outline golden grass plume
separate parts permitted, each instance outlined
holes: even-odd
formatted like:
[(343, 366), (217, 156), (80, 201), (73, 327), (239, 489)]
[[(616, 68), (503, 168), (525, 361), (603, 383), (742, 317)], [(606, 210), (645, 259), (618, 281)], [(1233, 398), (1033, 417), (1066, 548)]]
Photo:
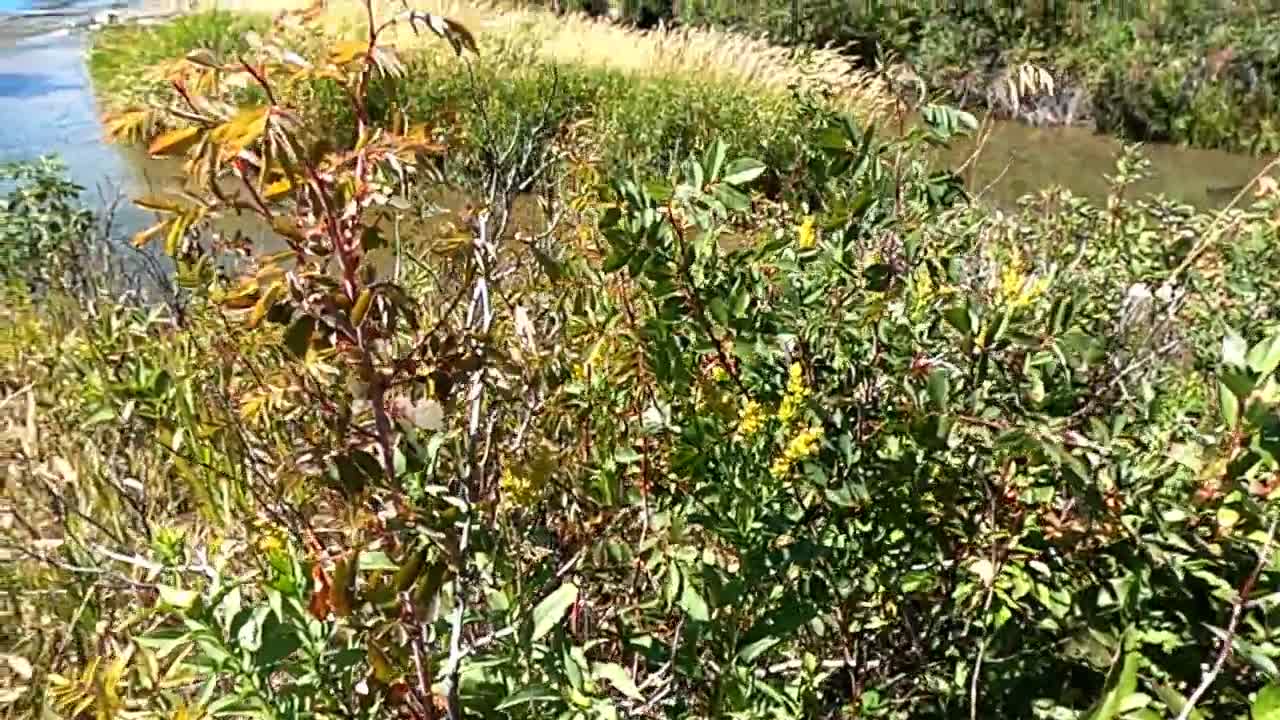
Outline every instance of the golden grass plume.
[[(410, 3), (414, 9), (443, 15), (462, 23), (478, 36), (482, 50), (517, 45), (532, 50), (539, 59), (551, 62), (601, 67), (643, 75), (681, 75), (712, 81), (739, 83), (765, 92), (785, 92), (795, 86), (829, 89), (837, 102), (863, 118), (877, 117), (891, 108), (891, 95), (882, 79), (854, 65), (850, 58), (831, 48), (785, 48), (763, 38), (712, 29), (687, 27), (640, 30), (582, 14), (557, 15), (541, 8), (506, 4), (489, 0), (421, 0)], [(361, 0), (328, 0), (318, 21), (335, 34), (347, 34), (362, 26), (364, 14)], [(200, 0), (199, 7), (279, 13), (311, 6), (310, 0)], [(400, 0), (375, 0), (379, 19), (390, 18), (404, 7)], [(434, 42), (434, 38), (415, 40), (405, 27), (395, 40), (403, 48)]]

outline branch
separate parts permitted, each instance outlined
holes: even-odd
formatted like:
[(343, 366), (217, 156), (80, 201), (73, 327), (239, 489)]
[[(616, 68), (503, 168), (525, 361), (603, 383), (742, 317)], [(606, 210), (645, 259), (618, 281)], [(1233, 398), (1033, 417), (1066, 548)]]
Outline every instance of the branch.
[(1196, 705), (1216, 679), (1232, 652), (1234, 640), (1243, 611), (1262, 571), (1270, 563), (1277, 527), (1277, 518), (1273, 517), (1270, 522), (1266, 538), (1258, 557), (1258, 561), (1252, 572), (1241, 587), (1233, 604), (1231, 616), (1212, 668), (1203, 677), (1200, 684), (1188, 698), (1176, 720), (1188, 720)]

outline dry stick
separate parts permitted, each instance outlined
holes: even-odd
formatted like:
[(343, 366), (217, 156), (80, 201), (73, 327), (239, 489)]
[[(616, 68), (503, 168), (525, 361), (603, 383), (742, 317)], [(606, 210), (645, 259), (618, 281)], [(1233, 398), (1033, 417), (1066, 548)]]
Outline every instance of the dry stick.
[(1204, 675), (1200, 684), (1188, 698), (1176, 720), (1188, 720), (1197, 703), (1216, 679), (1232, 652), (1234, 639), (1243, 610), (1256, 583), (1263, 569), (1269, 564), (1277, 527), (1277, 517), (1272, 517), (1267, 533), (1266, 539), (1258, 557), (1258, 561), (1250, 575), (1241, 587), (1233, 604), (1231, 616), (1213, 665), (1209, 672)]
[(1258, 184), (1260, 180), (1280, 164), (1280, 156), (1277, 156), (1259, 171), (1233, 198), (1230, 203), (1219, 212), (1218, 216), (1198, 244), (1191, 250), (1183, 261), (1169, 276), (1166, 282), (1170, 284), (1176, 281), (1177, 277), (1187, 270), (1204, 251), (1220, 237), (1223, 223), (1229, 212), (1237, 206), (1249, 190)]

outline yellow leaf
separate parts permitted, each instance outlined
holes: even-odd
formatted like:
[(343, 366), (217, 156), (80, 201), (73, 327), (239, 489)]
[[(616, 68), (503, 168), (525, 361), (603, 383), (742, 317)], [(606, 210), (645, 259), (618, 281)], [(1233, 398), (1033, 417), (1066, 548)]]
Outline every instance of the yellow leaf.
[(240, 416), (243, 421), (251, 421), (259, 415), (263, 409), (269, 397), (267, 393), (260, 392), (249, 395), (245, 398), (240, 405)]
[(257, 327), (271, 309), (282, 294), (284, 289), (281, 282), (277, 281), (271, 284), (258, 300), (254, 307), (247, 324), (251, 328)]
[(274, 200), (287, 194), (294, 189), (294, 185), (290, 178), (283, 178), (267, 185), (264, 189), (262, 194), (266, 200)]
[(135, 248), (140, 248), (147, 244), (149, 241), (165, 229), (168, 223), (162, 222), (135, 234), (131, 239), (131, 243)]
[(159, 136), (150, 144), (148, 151), (150, 155), (160, 157), (182, 154), (192, 147), (199, 139), (202, 133), (202, 129), (197, 127), (189, 127), (170, 131)]
[(351, 313), (351, 321), (353, 326), (359, 327), (367, 313), (371, 304), (373, 295), (371, 289), (365, 288), (358, 297)]
[(102, 117), (108, 140), (115, 141), (133, 142), (141, 139), (151, 118), (150, 110), (129, 110), (117, 113), (107, 113)]
[(149, 195), (135, 198), (134, 199), (134, 204), (140, 207), (157, 212), (176, 214), (184, 212), (188, 206), (173, 196), (161, 195)]
[(257, 140), (265, 133), (268, 115), (268, 108), (262, 107), (244, 110), (233, 119), (215, 128), (210, 135), (211, 139), (220, 146), (226, 156), (234, 156)]
[(336, 65), (344, 65), (351, 62), (359, 57), (367, 57), (368, 47), (368, 43), (361, 41), (346, 41), (337, 44), (331, 48), (329, 58), (330, 62)]
[(296, 226), (293, 221), (282, 217), (277, 217), (272, 220), (272, 229), (278, 234), (282, 236), (298, 242), (305, 240), (305, 236)]

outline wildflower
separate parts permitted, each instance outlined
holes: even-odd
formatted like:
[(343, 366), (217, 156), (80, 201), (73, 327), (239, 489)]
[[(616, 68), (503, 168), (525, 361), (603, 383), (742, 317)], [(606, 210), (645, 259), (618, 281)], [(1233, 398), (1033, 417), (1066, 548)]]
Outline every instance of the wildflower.
[(817, 450), (818, 441), (821, 439), (823, 432), (820, 426), (812, 426), (796, 435), (788, 444), (784, 452), (783, 457), (793, 462), (806, 458), (815, 454)]
[(788, 395), (783, 398), (777, 414), (778, 419), (783, 425), (787, 425), (790, 421), (794, 419), (798, 411), (800, 399), (792, 395)]
[(537, 499), (537, 487), (531, 478), (524, 474), (516, 474), (509, 465), (503, 469), (500, 480), (501, 497), (500, 508), (508, 511), (512, 509), (532, 505)]
[(817, 234), (814, 218), (810, 215), (806, 215), (798, 229), (797, 247), (803, 250), (810, 249), (816, 246)]
[(260, 535), (257, 540), (256, 545), (257, 550), (264, 555), (270, 555), (284, 550), (284, 542), (283, 533), (278, 527), (263, 527)]
[(1034, 300), (1048, 287), (1049, 281), (1047, 277), (1037, 278), (1034, 274), (1028, 275), (1025, 271), (1025, 262), (1020, 254), (1015, 254), (1001, 271), (1000, 278), (999, 296), (1002, 301), (1014, 308), (1023, 307), (1030, 304)]
[(723, 366), (715, 365), (711, 371), (711, 377), (714, 382), (725, 382), (729, 377), (727, 372)]
[(777, 415), (781, 423), (785, 426), (796, 417), (810, 391), (805, 382), (803, 366), (797, 362), (790, 366), (788, 376), (787, 393), (781, 401)]
[(789, 376), (787, 388), (787, 393), (800, 397), (805, 397), (808, 393), (808, 389), (805, 385), (804, 372), (802, 365), (797, 362), (791, 365), (789, 369)]
[(824, 433), (820, 426), (812, 426), (800, 432), (789, 441), (782, 454), (773, 460), (770, 467), (770, 474), (776, 479), (780, 479), (789, 473), (796, 463), (817, 453), (818, 443)]
[(770, 467), (770, 474), (776, 479), (780, 479), (790, 473), (792, 462), (784, 457), (779, 457), (774, 460)]
[(759, 431), (763, 424), (765, 415), (761, 406), (756, 400), (747, 400), (740, 411), (737, 432), (739, 436), (744, 438), (749, 437)]

